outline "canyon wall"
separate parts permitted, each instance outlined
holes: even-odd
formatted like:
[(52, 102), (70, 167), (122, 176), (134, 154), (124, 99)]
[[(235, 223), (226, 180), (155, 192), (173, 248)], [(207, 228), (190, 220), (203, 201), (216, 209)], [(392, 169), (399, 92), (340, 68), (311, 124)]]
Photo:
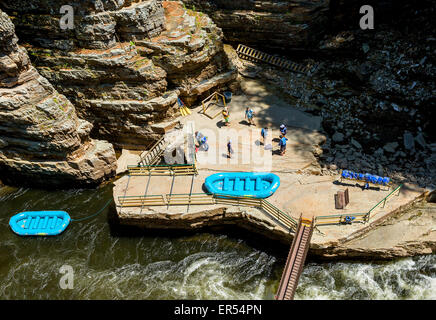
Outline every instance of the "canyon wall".
[(7, 15), (0, 10), (0, 179), (7, 184), (16, 185), (34, 185), (48, 187), (56, 187), (68, 185), (95, 185), (114, 175), (116, 167), (115, 153), (111, 144), (105, 141), (91, 139), (89, 136), (92, 126), (88, 121), (78, 118), (74, 106), (61, 94), (56, 91), (53, 87), (31, 64), (26, 50), (18, 45), (18, 39), (15, 34), (13, 24)]
[(223, 31), (227, 42), (240, 43), (273, 52), (279, 50), (284, 53), (292, 50), (295, 55), (298, 51), (311, 52), (320, 50), (319, 44), (329, 32), (358, 29), (361, 16), (360, 7), (364, 5), (371, 5), (374, 9), (375, 20), (377, 24), (394, 21), (398, 12), (412, 10), (410, 6), (416, 5), (404, 0), (314, 0), (310, 1), (296, 0), (242, 0), (238, 1), (224, 0), (183, 0), (187, 7), (206, 12)]
[(217, 0), (184, 0), (186, 6), (206, 11), (218, 26), (222, 28), (228, 42), (241, 43), (251, 46), (276, 49), (290, 48), (297, 49), (312, 47), (323, 34), (325, 26), (328, 22), (328, 13), (330, 0), (298, 1), (263, 1), (243, 0), (239, 1)]
[(92, 136), (108, 140), (117, 148), (144, 149), (160, 137), (159, 124), (173, 121), (180, 115), (177, 103), (177, 96), (189, 105), (216, 88), (222, 88), (236, 79), (237, 72), (230, 64), (222, 45), (223, 34), (207, 15), (184, 8), (180, 2), (151, 0), (141, 1), (93, 1), (83, 0), (72, 3), (74, 10), (74, 28), (66, 30), (60, 28), (59, 21), (63, 16), (60, 12), (61, 3), (54, 1), (19, 0), (11, 3), (0, 4), (12, 17), (21, 41), (30, 54), (32, 61), (40, 73), (74, 104), (79, 116), (93, 124)]

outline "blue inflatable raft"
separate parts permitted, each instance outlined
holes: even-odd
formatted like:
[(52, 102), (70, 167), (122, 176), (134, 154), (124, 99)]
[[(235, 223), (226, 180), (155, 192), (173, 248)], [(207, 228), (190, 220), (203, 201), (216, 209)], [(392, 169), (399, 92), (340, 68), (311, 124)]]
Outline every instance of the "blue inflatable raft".
[(273, 194), (280, 185), (280, 178), (276, 175), (272, 173), (242, 172), (230, 172), (228, 173), (219, 173), (211, 175), (205, 179), (205, 186), (210, 193), (230, 196), (239, 197), (267, 198)]
[(13, 232), (21, 236), (53, 236), (62, 233), (70, 223), (71, 219), (67, 212), (63, 211), (30, 211), (17, 214), (10, 218), (9, 224)]

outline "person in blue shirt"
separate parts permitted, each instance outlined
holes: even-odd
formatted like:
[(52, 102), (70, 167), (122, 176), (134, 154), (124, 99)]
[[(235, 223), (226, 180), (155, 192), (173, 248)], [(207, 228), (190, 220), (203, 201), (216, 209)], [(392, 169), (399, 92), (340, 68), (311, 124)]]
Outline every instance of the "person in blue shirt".
[(287, 130), (286, 126), (283, 124), (280, 126), (280, 131), (283, 136), (286, 136)]
[(268, 134), (268, 129), (267, 127), (263, 127), (261, 131), (262, 143), (265, 145), (266, 138)]
[(250, 125), (255, 125), (254, 121), (253, 120), (254, 112), (251, 108), (247, 107), (245, 113), (245, 117), (248, 121)]
[(283, 156), (285, 154), (286, 150), (286, 144), (288, 139), (283, 135), (280, 135), (280, 139), (279, 143), (280, 149), (280, 155)]

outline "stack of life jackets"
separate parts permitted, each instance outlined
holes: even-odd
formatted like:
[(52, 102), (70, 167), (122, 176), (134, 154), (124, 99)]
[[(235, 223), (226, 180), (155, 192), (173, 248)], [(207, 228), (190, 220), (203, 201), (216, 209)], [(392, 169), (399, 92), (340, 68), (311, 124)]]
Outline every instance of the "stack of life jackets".
[(347, 170), (343, 170), (342, 173), (342, 178), (347, 179), (354, 179), (364, 181), (368, 183), (377, 184), (387, 186), (390, 182), (390, 178), (388, 177), (382, 177), (375, 175), (370, 174), (368, 173), (364, 174), (360, 173), (356, 173), (352, 171)]

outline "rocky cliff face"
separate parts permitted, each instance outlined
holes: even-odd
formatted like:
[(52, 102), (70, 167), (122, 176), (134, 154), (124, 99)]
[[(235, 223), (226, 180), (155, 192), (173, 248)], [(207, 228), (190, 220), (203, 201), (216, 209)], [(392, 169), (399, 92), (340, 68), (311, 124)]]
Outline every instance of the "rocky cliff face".
[(60, 4), (53, 1), (25, 0), (3, 5), (13, 19), (20, 37), (31, 54), (32, 61), (40, 73), (74, 104), (79, 116), (93, 124), (92, 136), (107, 139), (117, 147), (143, 149), (159, 137), (161, 132), (154, 130), (155, 125), (175, 118), (180, 114), (176, 103), (178, 95), (188, 105), (215, 88), (219, 88), (234, 80), (237, 74), (230, 65), (222, 45), (223, 32), (204, 14), (185, 9), (180, 2), (151, 0), (143, 1), (76, 1), (74, 5), (74, 29), (64, 31), (59, 27)]
[(275, 0), (242, 0), (238, 1), (226, 0), (183, 0), (186, 6), (206, 12), (224, 32), (226, 41), (234, 43), (242, 43), (246, 45), (260, 48), (276, 53), (278, 49), (286, 54), (291, 49), (294, 56), (298, 51), (308, 52), (319, 51), (319, 42), (323, 40), (327, 33), (355, 29), (359, 27), (359, 21), (362, 16), (359, 11), (362, 5), (371, 5), (374, 9), (377, 23), (392, 21), (400, 10), (410, 10), (410, 1), (400, 0), (316, 0), (309, 1), (297, 0), (287, 0), (283, 1)]
[(243, 0), (239, 1), (221, 0), (184, 0), (187, 6), (194, 7), (207, 12), (218, 26), (222, 28), (227, 41), (249, 45), (263, 48), (278, 49), (288, 48), (299, 49), (313, 47), (322, 36), (328, 21), (329, 0), (299, 1), (263, 1)]
[(36, 185), (48, 187), (71, 185), (90, 185), (97, 184), (114, 174), (116, 168), (114, 148), (106, 141), (91, 140), (89, 136), (92, 126), (89, 122), (78, 118), (74, 106), (62, 95), (57, 92), (53, 87), (31, 64), (25, 49), (17, 45), (18, 39), (15, 34), (13, 24), (9, 18), (4, 12), (0, 11), (0, 178), (4, 183), (16, 185)]

